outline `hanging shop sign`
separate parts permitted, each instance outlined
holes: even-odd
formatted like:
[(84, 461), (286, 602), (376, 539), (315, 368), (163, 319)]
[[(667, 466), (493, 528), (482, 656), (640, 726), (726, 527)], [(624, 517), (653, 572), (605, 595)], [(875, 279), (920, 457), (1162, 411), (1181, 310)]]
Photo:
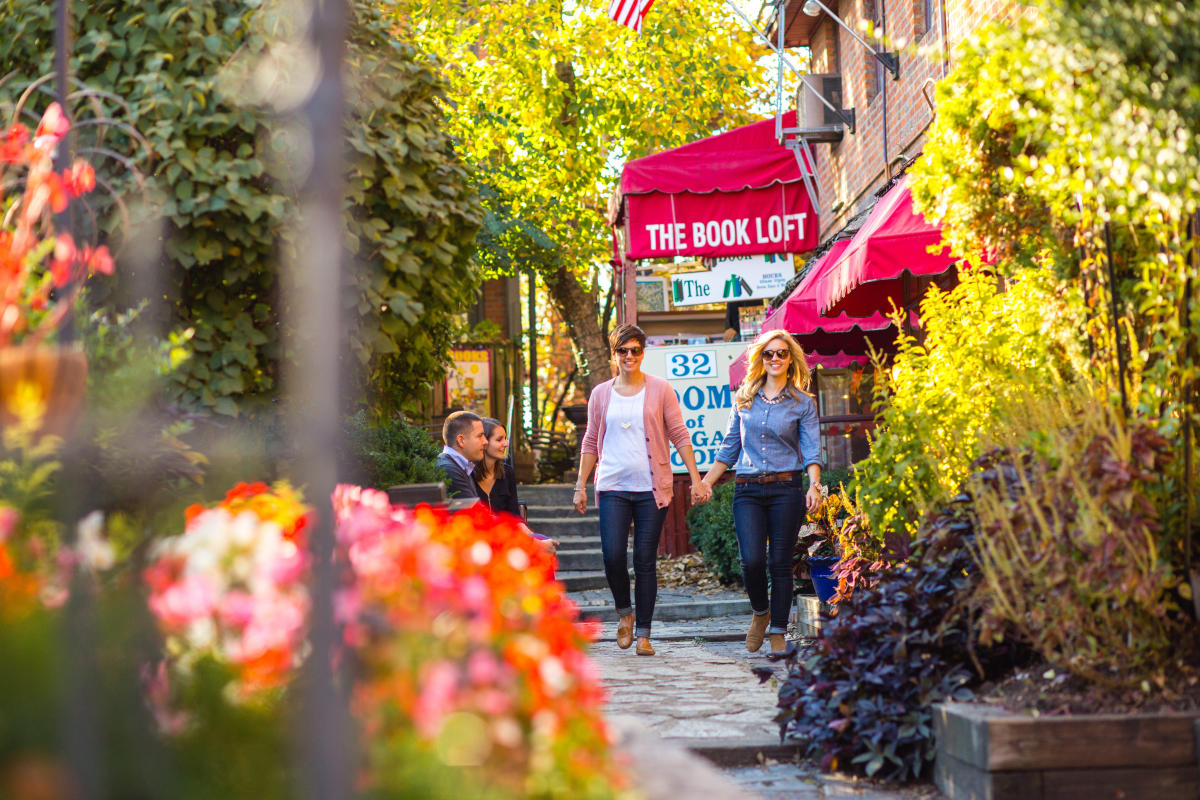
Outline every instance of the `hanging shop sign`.
[(672, 297), (673, 305), (677, 307), (709, 303), (771, 298), (779, 294), (794, 275), (794, 263), (790, 254), (720, 257), (712, 270), (703, 272), (678, 273), (671, 276)]
[(626, 256), (637, 259), (672, 256), (704, 256), (721, 258), (739, 255), (802, 252), (813, 249), (817, 244), (817, 219), (803, 183), (797, 182), (735, 192), (713, 192), (706, 194), (672, 194), (654, 193), (626, 196), (628, 219)]
[[(647, 348), (642, 368), (645, 373), (667, 379), (676, 393), (690, 437), (698, 467), (702, 473), (713, 463), (723, 441), (732, 407), (732, 394), (729, 383), (729, 367), (745, 350), (746, 345), (741, 343), (715, 343), (709, 344)], [(687, 473), (680, 454), (672, 447), (671, 462), (673, 473)]]
[(491, 397), (491, 354), (489, 350), (481, 348), (464, 348), (450, 350), (451, 364), (446, 382), (446, 405), (448, 409), (462, 409), (487, 417), (493, 416)]

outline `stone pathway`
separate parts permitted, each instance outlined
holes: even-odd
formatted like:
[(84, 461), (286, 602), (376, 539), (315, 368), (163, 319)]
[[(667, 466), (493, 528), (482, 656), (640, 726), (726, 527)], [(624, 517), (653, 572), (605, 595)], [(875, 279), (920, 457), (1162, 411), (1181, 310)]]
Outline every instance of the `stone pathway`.
[[(773, 722), (777, 685), (773, 679), (762, 685), (749, 669), (756, 666), (774, 667), (782, 677), (783, 666), (764, 657), (769, 645), (757, 654), (744, 651), (744, 615), (655, 622), (652, 640), (658, 655), (639, 658), (632, 649), (620, 650), (615, 643), (615, 619), (604, 619), (602, 636), (591, 652), (611, 693), (608, 716), (632, 752), (653, 750), (649, 741), (675, 752), (682, 750), (703, 756), (720, 770), (705, 777), (705, 797), (727, 800), (818, 800), (935, 800), (941, 796), (931, 784), (895, 788), (841, 775), (822, 774), (809, 764), (796, 762), (795, 746), (780, 745), (777, 726)], [(655, 785), (692, 785), (699, 776), (683, 774), (689, 770), (709, 768), (684, 759), (672, 768), (663, 765), (675, 761), (657, 756), (645, 779)], [(678, 792), (660, 796), (647, 786), (649, 796), (685, 797)], [(687, 593), (675, 589), (676, 601), (682, 603)]]

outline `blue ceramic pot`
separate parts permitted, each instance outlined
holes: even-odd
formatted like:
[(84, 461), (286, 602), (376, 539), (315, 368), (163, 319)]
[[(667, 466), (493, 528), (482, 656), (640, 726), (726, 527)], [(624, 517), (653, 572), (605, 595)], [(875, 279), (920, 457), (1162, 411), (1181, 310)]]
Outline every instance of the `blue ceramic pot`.
[(810, 573), (818, 599), (823, 602), (829, 602), (835, 594), (837, 589), (837, 581), (830, 572), (840, 559), (836, 557), (809, 557), (808, 561)]

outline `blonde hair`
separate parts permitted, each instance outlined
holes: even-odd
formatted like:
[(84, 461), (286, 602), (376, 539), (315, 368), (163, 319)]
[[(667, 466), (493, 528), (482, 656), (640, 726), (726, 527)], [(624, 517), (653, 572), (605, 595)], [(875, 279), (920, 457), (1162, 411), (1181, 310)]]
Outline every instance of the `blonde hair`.
[(781, 330), (763, 331), (747, 349), (747, 372), (735, 395), (735, 405), (740, 411), (750, 407), (754, 398), (766, 381), (766, 372), (762, 356), (762, 352), (769, 343), (778, 339), (785, 343), (790, 353), (785, 386), (783, 392), (798, 401), (803, 394), (810, 396), (811, 374), (803, 350), (788, 332)]

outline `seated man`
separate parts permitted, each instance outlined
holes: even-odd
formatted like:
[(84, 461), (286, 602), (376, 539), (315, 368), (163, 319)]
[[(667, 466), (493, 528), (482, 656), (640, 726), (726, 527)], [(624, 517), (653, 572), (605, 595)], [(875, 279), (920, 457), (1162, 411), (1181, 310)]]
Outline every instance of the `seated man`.
[[(457, 411), (449, 415), (444, 422), (443, 431), (444, 447), (436, 461), (446, 474), (450, 482), (447, 495), (452, 499), (478, 499), (478, 494), (471, 476), (474, 464), (482, 460), (488, 443), (481, 417), (469, 411)], [(536, 540), (541, 547), (552, 554), (556, 552), (558, 542), (543, 535), (535, 533), (522, 523), (521, 528)]]
[(444, 422), (443, 431), (444, 448), (437, 458), (437, 464), (445, 471), (450, 483), (447, 495), (452, 499), (466, 499), (477, 498), (477, 492), (470, 476), (474, 465), (482, 459), (487, 443), (482, 418), (470, 411), (458, 411), (449, 415)]

